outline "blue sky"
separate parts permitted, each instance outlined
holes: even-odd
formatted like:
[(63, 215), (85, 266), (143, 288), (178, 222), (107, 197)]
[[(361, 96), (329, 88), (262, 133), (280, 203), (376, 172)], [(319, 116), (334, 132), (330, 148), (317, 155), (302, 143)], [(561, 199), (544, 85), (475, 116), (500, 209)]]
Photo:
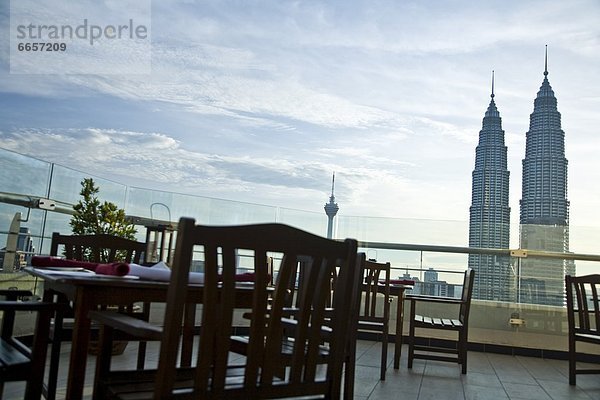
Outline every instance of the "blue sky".
[[(151, 74), (10, 74), (9, 41), (0, 44), (0, 146), (136, 186), (321, 212), (329, 195), (332, 171), (336, 171), (336, 197), (341, 209), (339, 214), (453, 220), (468, 220), (475, 149), (483, 116), (489, 103), (491, 71), (496, 70), (495, 100), (502, 118), (509, 153), (511, 220), (518, 221), (522, 160), (533, 101), (543, 79), (544, 45), (548, 44), (549, 80), (556, 94), (566, 136), (572, 225), (591, 226), (599, 224), (600, 170), (598, 163), (600, 112), (600, 4), (597, 0), (553, 1), (219, 1), (165, 0), (151, 2)], [(10, 31), (8, 1), (0, 5), (0, 20), (4, 32)], [(85, 14), (86, 0), (72, 13)]]

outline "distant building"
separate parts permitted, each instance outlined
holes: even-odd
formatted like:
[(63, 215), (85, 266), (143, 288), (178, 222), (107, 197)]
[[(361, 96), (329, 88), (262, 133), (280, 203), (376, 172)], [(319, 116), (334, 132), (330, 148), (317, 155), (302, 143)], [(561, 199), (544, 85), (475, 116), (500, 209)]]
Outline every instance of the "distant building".
[[(35, 251), (32, 238), (31, 237), (31, 233), (27, 227), (20, 227), (17, 242), (15, 262), (14, 268), (17, 270), (29, 264), (32, 256)], [(0, 269), (4, 263), (4, 260), (6, 251), (6, 247), (3, 247), (0, 251)]]
[(415, 283), (413, 289), (407, 291), (412, 294), (416, 294), (433, 296), (437, 296), (457, 298), (461, 296), (462, 292), (462, 285), (452, 284), (438, 280), (438, 271), (430, 267), (428, 270), (423, 271), (423, 282), (417, 277), (412, 277), (408, 272), (402, 275), (400, 279), (413, 280)]
[[(508, 249), (510, 236), (509, 173), (507, 166), (507, 148), (505, 144), (501, 118), (494, 100), (494, 78), (492, 74), (492, 86), (490, 103), (483, 119), (482, 129), (479, 133), (479, 142), (476, 148), (475, 165), (472, 175), (472, 201), (470, 209), (469, 232), (469, 247), (479, 248)], [(473, 289), (473, 298), (486, 300), (507, 301), (515, 300), (511, 293), (510, 257), (500, 257), (492, 255), (471, 254), (468, 259), (468, 266), (475, 271), (475, 279)]]
[(424, 271), (424, 282), (436, 282), (438, 279), (438, 272), (433, 269), (434, 268), (429, 268), (428, 270)]
[[(526, 134), (526, 149), (523, 161), (522, 198), (520, 202), (520, 247), (524, 249), (557, 252), (569, 252), (569, 202), (567, 198), (567, 160), (565, 156), (565, 134), (561, 127), (561, 116), (557, 109), (557, 100), (548, 80), (547, 53), (546, 54), (544, 79), (535, 99), (533, 112), (530, 116), (529, 130)], [(521, 265), (520, 301), (529, 300), (534, 303), (560, 306), (564, 305), (564, 275), (568, 273), (575, 274), (574, 262), (554, 259), (527, 258), (522, 260)]]

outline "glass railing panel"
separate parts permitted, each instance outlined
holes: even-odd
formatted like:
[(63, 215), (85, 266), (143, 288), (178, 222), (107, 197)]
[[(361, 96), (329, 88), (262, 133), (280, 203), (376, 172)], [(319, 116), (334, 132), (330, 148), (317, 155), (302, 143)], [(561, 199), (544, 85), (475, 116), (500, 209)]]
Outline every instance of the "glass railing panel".
[[(9, 231), (12, 225), (17, 231), (22, 228), (23, 232), (23, 242), (27, 237), (28, 250), (39, 249), (45, 214), (42, 210), (34, 210), (24, 206), (31, 200), (30, 196), (41, 197), (46, 197), (50, 178), (51, 164), (46, 162), (5, 150), (0, 150), (0, 188), (2, 200), (0, 204), (0, 250), (0, 268), (2, 268), (5, 260), (5, 251)], [(17, 257), (27, 257), (23, 254), (18, 254)], [(12, 271), (12, 267), (4, 272)], [(5, 275), (2, 280), (8, 280)]]
[(80, 192), (82, 188), (81, 183), (85, 178), (92, 178), (95, 184), (99, 189), (98, 197), (103, 201), (112, 202), (121, 206), (125, 204), (127, 190), (127, 186), (110, 180), (88, 174), (84, 172), (54, 164), (50, 185), (49, 198), (71, 204), (75, 204), (81, 199)]
[(326, 236), (328, 223), (327, 217), (324, 217), (324, 213), (318, 213), (292, 209), (286, 208), (280, 208), (279, 213), (278, 220), (272, 222), (278, 222), (290, 225), (307, 231), (320, 236)]
[(336, 238), (352, 237), (362, 241), (377, 242), (448, 245), (449, 246), (468, 246), (468, 223), (464, 221), (454, 221), (396, 218), (360, 217), (346, 216), (342, 214), (337, 217), (337, 229), (335, 233)]
[(170, 217), (170, 221), (176, 221), (182, 216), (195, 218), (197, 223), (218, 225), (241, 224), (264, 222), (272, 222), (276, 220), (277, 207), (276, 207), (189, 195), (137, 188), (130, 188), (126, 211), (127, 215), (134, 215), (147, 218), (160, 219), (164, 220)]
[(4, 149), (0, 149), (0, 164), (2, 167), (0, 174), (0, 185), (2, 192), (17, 193), (38, 196), (46, 196), (50, 176), (51, 164), (34, 158), (21, 155)]

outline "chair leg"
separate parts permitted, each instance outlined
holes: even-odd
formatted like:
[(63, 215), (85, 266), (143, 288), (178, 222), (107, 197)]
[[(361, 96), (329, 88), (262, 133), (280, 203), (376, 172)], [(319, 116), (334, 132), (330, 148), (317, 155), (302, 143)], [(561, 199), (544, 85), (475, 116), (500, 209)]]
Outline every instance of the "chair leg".
[(570, 337), (569, 342), (569, 384), (572, 385), (576, 385), (576, 348), (575, 343)]
[(55, 319), (53, 336), (51, 339), (50, 359), (48, 375), (48, 380), (46, 392), (46, 400), (54, 400), (56, 391), (61, 348), (62, 330), (62, 317), (57, 315)]
[(111, 358), (112, 354), (113, 334), (113, 328), (105, 325), (103, 325), (100, 330), (99, 343), (99, 350), (96, 362), (96, 367), (94, 383), (93, 395), (92, 399), (95, 400), (104, 399), (106, 396), (105, 386), (107, 377), (110, 371)]
[(411, 300), (410, 314), (409, 318), (409, 345), (408, 360), (407, 365), (410, 370), (413, 365), (414, 354), (415, 338), (415, 328), (416, 306), (416, 302), (413, 300)]
[[(140, 341), (138, 346), (137, 365), (137, 369), (144, 370), (147, 347), (147, 342), (143, 341)], [(149, 321), (150, 317), (150, 311), (151, 303), (144, 302), (142, 307), (143, 321)]]
[(385, 380), (386, 374), (387, 364), (388, 342), (388, 338), (387, 327), (384, 327), (384, 331), (382, 335), (382, 344), (381, 365), (380, 380)]
[(408, 343), (409, 341), (408, 361), (407, 365), (409, 369), (411, 369), (413, 365), (414, 352), (415, 332), (415, 328), (413, 322), (411, 318), (409, 329), (409, 338)]
[[(63, 331), (64, 311), (60, 310), (55, 311), (54, 320), (54, 328), (52, 332), (50, 355), (50, 361), (48, 369), (48, 382), (43, 389), (46, 400), (55, 400), (57, 385), (59, 365)], [(57, 302), (58, 303), (68, 304), (68, 301), (64, 298), (58, 295)], [(53, 301), (53, 298), (45, 298), (44, 301)]]
[(138, 347), (137, 364), (137, 369), (142, 370), (144, 369), (145, 365), (145, 359), (147, 347), (147, 342), (145, 341), (139, 341)]
[(41, 398), (43, 389), (44, 369), (46, 362), (47, 350), (48, 344), (47, 342), (49, 334), (51, 314), (49, 313), (38, 313), (36, 322), (35, 331), (33, 339), (33, 344), (31, 349), (32, 355), (31, 369), (29, 372), (29, 376), (26, 384), (25, 395), (25, 400), (36, 400)]
[(356, 350), (356, 343), (354, 340), (353, 344), (348, 346), (348, 348), (344, 370), (344, 383), (343, 381), (344, 389), (344, 400), (352, 400), (354, 397), (354, 386), (355, 372)]
[(458, 345), (459, 347), (459, 362), (461, 363), (462, 367), (461, 371), (462, 375), (467, 373), (467, 340), (466, 333), (463, 328), (463, 330), (459, 331)]

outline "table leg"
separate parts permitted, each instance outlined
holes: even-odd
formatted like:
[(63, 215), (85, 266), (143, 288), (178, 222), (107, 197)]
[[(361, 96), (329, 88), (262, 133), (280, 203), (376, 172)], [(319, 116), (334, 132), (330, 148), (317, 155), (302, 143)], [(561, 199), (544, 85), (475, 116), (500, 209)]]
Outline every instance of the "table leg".
[(87, 354), (90, 341), (91, 323), (87, 313), (92, 309), (92, 305), (84, 294), (82, 290), (77, 290), (73, 304), (75, 305), (74, 314), (74, 320), (78, 322), (74, 325), (73, 332), (71, 353), (68, 377), (66, 399), (79, 400), (82, 398), (85, 381), (85, 373), (87, 358)]
[(399, 369), (402, 346), (403, 315), (404, 289), (400, 289), (398, 294), (397, 301), (396, 329), (395, 340), (394, 363), (394, 369)]

